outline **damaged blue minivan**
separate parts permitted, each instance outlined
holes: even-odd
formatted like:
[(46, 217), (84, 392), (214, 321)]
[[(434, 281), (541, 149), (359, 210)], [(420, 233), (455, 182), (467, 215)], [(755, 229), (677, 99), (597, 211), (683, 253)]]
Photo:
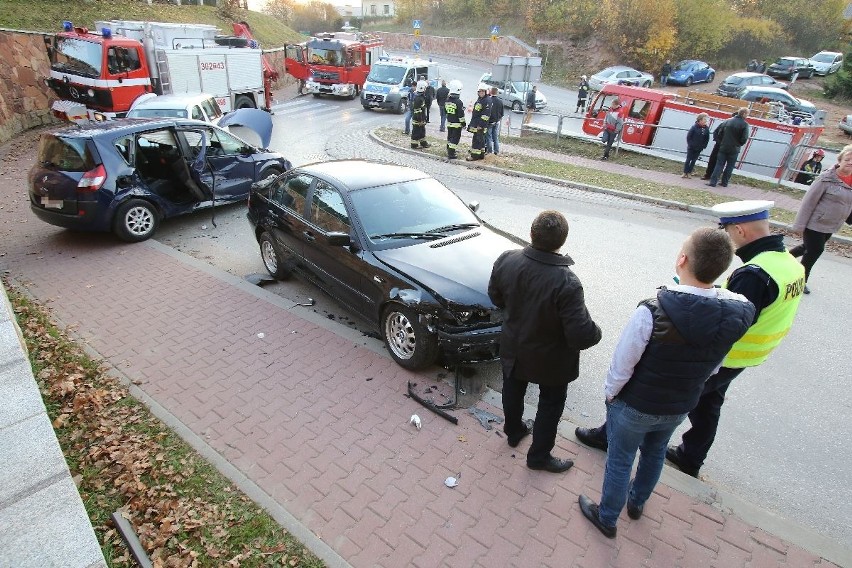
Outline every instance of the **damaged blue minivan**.
[[(38, 218), (50, 224), (81, 231), (111, 231), (127, 242), (143, 241), (153, 236), (161, 220), (221, 204), (247, 200), (252, 183), (288, 171), (292, 166), (281, 154), (253, 146), (221, 127), (195, 120), (169, 118), (153, 120), (141, 119), (123, 119), (72, 126), (41, 135), (37, 160), (29, 174), (30, 208)], [(255, 109), (241, 109), (225, 116), (219, 126), (238, 125), (248, 127), (256, 132), (264, 148), (268, 147), (271, 138), (272, 124), (268, 113)]]

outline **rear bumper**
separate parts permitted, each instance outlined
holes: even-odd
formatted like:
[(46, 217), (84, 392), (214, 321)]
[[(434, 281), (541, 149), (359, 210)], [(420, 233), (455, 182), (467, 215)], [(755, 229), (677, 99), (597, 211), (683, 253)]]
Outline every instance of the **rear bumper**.
[(108, 231), (111, 229), (110, 224), (99, 212), (95, 203), (82, 203), (79, 205), (78, 212), (74, 214), (64, 213), (60, 211), (50, 210), (31, 202), (30, 205), (31, 210), (37, 218), (49, 224), (69, 229), (83, 231)]
[(502, 327), (500, 325), (486, 328), (461, 332), (449, 332), (438, 329), (438, 338), (444, 358), (447, 363), (468, 363), (490, 361), (499, 358), (499, 343)]

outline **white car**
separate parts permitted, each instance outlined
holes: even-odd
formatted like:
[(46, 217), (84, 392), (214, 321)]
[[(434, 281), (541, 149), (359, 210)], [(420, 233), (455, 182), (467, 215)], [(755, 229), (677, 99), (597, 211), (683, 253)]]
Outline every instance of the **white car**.
[[(505, 106), (510, 107), (515, 111), (525, 110), (527, 93), (532, 89), (532, 83), (521, 81), (508, 82), (504, 84), (502, 81), (497, 80), (489, 73), (484, 73), (480, 79), (480, 83), (484, 83), (490, 87), (498, 87), (498, 92), (497, 97)], [(544, 94), (537, 87), (536, 92), (536, 110), (541, 110), (545, 108), (547, 104), (547, 100)]]
[(602, 90), (605, 85), (612, 84), (629, 85), (643, 87), (651, 87), (654, 81), (653, 75), (625, 66), (613, 66), (604, 69), (593, 75), (589, 79), (589, 85), (591, 90), (598, 91)]
[(844, 133), (848, 135), (852, 135), (852, 114), (847, 114), (839, 122), (838, 126)]
[(167, 117), (182, 118), (189, 118), (214, 124), (218, 124), (223, 114), (219, 106), (212, 96), (204, 94), (172, 94), (159, 96), (152, 94), (140, 96), (133, 104), (127, 114), (127, 118), (163, 118)]
[(814, 74), (824, 76), (836, 72), (842, 67), (843, 61), (843, 54), (838, 52), (822, 51), (810, 57), (810, 62), (814, 68)]

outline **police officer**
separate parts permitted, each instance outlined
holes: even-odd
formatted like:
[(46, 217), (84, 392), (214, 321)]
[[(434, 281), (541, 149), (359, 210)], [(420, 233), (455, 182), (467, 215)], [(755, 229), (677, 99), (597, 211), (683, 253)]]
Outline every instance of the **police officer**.
[[(725, 286), (729, 290), (743, 295), (756, 307), (755, 320), (744, 336), (734, 344), (718, 371), (707, 380), (697, 406), (688, 415), (691, 428), (683, 434), (681, 445), (667, 448), (666, 458), (686, 474), (697, 477), (715, 438), (725, 394), (732, 381), (745, 369), (762, 364), (791, 328), (804, 290), (804, 268), (785, 248), (782, 235), (770, 234), (768, 216), (774, 201), (730, 201), (711, 208), (720, 218), (719, 226), (726, 230), (737, 248), (736, 254), (745, 264), (732, 273)], [(592, 447), (607, 450), (607, 432), (605, 423), (597, 428), (577, 428), (574, 433), (581, 442)]]
[(473, 134), (470, 153), (466, 160), (471, 161), (482, 160), (485, 156), (486, 141), (485, 134), (490, 118), (490, 98), (488, 95), (488, 87), (483, 83), (479, 83), (477, 90), (477, 99), (473, 106), (471, 120), (467, 130)]
[(460, 100), (460, 95), (463, 87), (461, 81), (457, 80), (451, 80), (448, 87), (449, 93), (445, 103), (447, 135), (447, 154), (449, 159), (453, 159), (457, 158), (458, 145), (462, 134), (462, 130), (466, 124), (464, 103)]
[(429, 147), (426, 137), (425, 124), (426, 126), (426, 99), (425, 94), (427, 87), (427, 83), (424, 79), (416, 84), (415, 95), (412, 104), (411, 148), (415, 149)]

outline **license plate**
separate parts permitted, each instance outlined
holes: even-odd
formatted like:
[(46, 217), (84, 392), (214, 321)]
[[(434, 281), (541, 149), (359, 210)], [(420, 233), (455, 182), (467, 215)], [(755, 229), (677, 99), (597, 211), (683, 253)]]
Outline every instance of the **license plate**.
[(52, 208), (61, 209), (63, 206), (63, 200), (54, 200), (47, 197), (41, 197), (41, 204), (46, 208)]

